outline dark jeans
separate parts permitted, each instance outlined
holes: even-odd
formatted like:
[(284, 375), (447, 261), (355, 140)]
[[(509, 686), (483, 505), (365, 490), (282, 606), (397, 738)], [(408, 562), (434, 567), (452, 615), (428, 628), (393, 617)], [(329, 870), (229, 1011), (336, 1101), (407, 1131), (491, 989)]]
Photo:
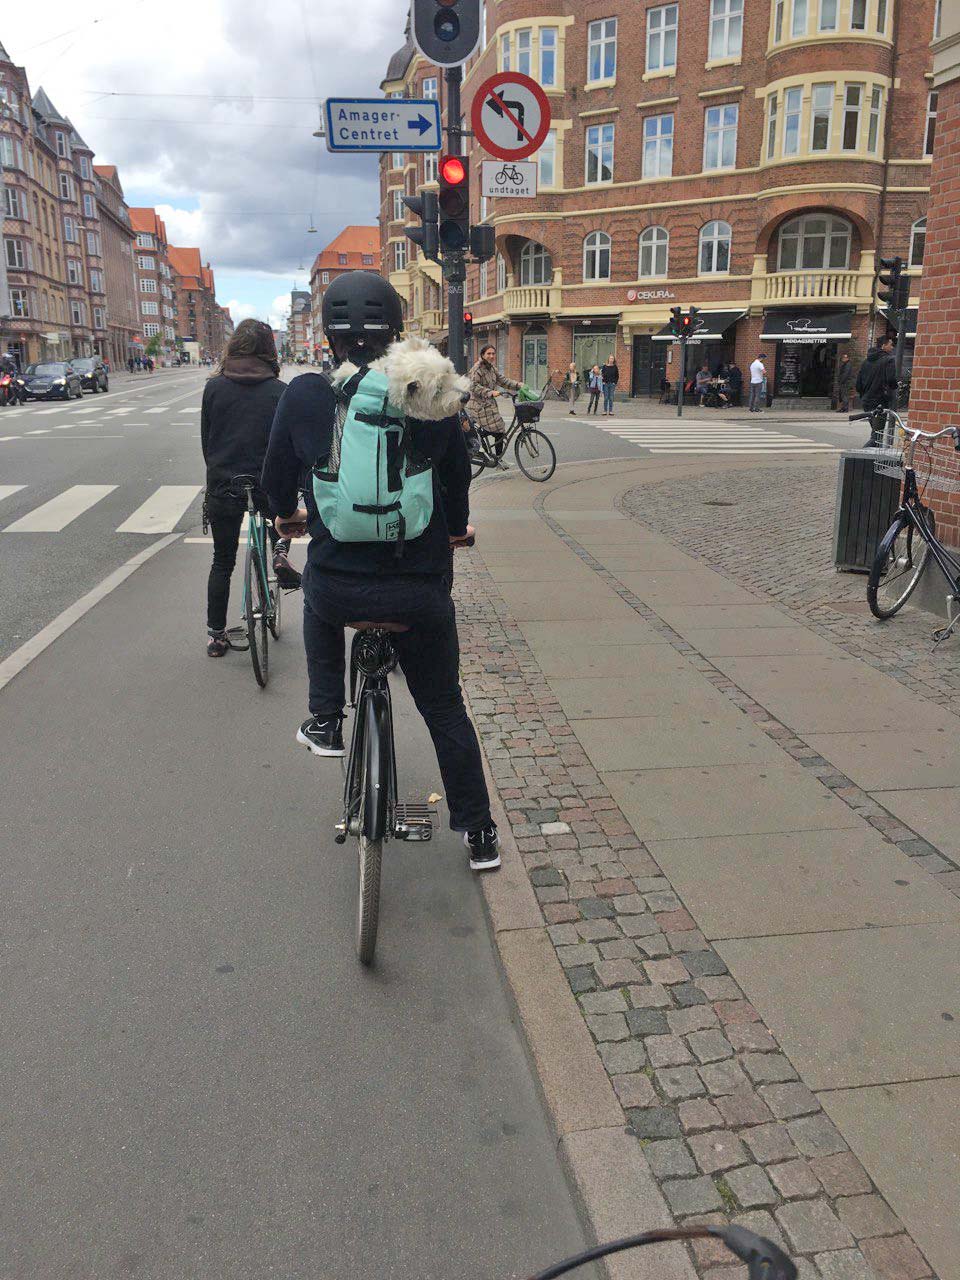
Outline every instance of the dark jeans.
[(388, 579), (316, 572), (309, 567), (304, 577), (304, 635), (309, 681), (309, 710), (320, 718), (342, 712), (345, 699), (345, 625), (355, 621), (390, 621), (408, 624), (412, 630), (394, 635), (400, 665), (414, 701), (429, 730), (437, 755), (453, 831), (472, 831), (488, 825), (492, 819), (477, 737), (463, 702), (459, 679), (459, 645), (454, 607), (446, 580), (411, 576)]
[(765, 397), (764, 393), (765, 387), (764, 383), (755, 383), (751, 382), (750, 386), (749, 405), (749, 410), (752, 412), (765, 408)]
[(601, 389), (591, 389), (587, 413), (596, 413), (601, 395)]
[(613, 413), (614, 395), (617, 384), (610, 381), (604, 381), (602, 387), (603, 393), (604, 413)]
[[(209, 632), (219, 632), (226, 628), (230, 583), (236, 560), (241, 526), (246, 509), (245, 500), (209, 496), (206, 501), (209, 523), (213, 539), (213, 559), (208, 580), (207, 601), (207, 623)], [(275, 546), (278, 536), (268, 516), (267, 530), (271, 547)], [(268, 515), (265, 500), (261, 500), (258, 508)]]

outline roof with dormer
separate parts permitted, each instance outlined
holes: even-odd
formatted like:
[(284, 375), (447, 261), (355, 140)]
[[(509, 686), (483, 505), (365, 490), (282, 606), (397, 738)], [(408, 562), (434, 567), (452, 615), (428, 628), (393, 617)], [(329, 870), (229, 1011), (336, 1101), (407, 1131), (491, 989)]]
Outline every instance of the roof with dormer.
[(60, 114), (42, 87), (35, 92), (32, 102), (34, 109), (48, 121), (62, 123), (69, 127), (69, 121)]

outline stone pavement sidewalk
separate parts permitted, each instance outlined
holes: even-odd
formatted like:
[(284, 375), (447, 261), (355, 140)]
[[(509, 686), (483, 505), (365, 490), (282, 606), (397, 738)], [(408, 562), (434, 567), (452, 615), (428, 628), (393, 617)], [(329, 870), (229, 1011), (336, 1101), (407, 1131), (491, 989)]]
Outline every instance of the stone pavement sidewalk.
[[(692, 493), (689, 523), (708, 544), (698, 487), (749, 473), (759, 486), (792, 470), (779, 456), (774, 463), (666, 459), (569, 465), (542, 487), (513, 474), (477, 485), (473, 505), (479, 546), (458, 568), (458, 591), (466, 689), (516, 849), (492, 896), (497, 937), (564, 1150), (598, 1232), (613, 1222), (602, 1202), (617, 1193), (612, 1178), (592, 1200), (585, 1188), (604, 1186), (596, 1152), (606, 1150), (637, 1189), (630, 1207), (638, 1223), (732, 1217), (785, 1243), (807, 1280), (960, 1278), (960, 1062), (957, 1052), (960, 889), (955, 859), (915, 829), (930, 790), (959, 818), (960, 726), (953, 711), (841, 648), (755, 581), (748, 589), (658, 532), (658, 510), (683, 531), (685, 488)], [(661, 1256), (658, 1275), (744, 1275), (713, 1245), (683, 1252)], [(548, 988), (554, 971), (566, 979), (551, 1029), (526, 984)], [(597, 1106), (564, 1116), (563, 1090), (588, 1081)], [(624, 1257), (610, 1272), (623, 1277), (654, 1274)], [(557, 1069), (565, 1053), (573, 1054), (578, 1082)], [(534, 905), (502, 914), (507, 893)], [(643, 502), (672, 485), (670, 503)], [(577, 1159), (593, 1138), (594, 1166)]]

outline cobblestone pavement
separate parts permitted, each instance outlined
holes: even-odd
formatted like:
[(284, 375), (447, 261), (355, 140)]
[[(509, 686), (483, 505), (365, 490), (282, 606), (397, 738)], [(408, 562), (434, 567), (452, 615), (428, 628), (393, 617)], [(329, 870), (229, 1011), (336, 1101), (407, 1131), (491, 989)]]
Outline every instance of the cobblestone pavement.
[(836, 459), (828, 463), (703, 474), (640, 488), (625, 495), (622, 506), (627, 514), (660, 533), (710, 567), (773, 602), (844, 651), (898, 680), (912, 691), (960, 715), (960, 636), (933, 650), (932, 632), (942, 621), (911, 605), (886, 624), (873, 619), (866, 603), (866, 580), (863, 574), (836, 573), (833, 562)]
[[(921, 1280), (931, 1268), (704, 936), (592, 767), (494, 583), (476, 554), (464, 558), (457, 584), (465, 683), (487, 758), (555, 950), (636, 1138), (676, 1218), (681, 1222), (735, 1220), (779, 1241), (799, 1263), (802, 1280)], [(730, 1255), (712, 1241), (695, 1244), (689, 1255), (700, 1276), (746, 1280), (746, 1267), (730, 1266)], [(827, 781), (832, 769), (784, 731), (782, 744)], [(676, 636), (675, 645), (703, 671), (697, 652)], [(744, 704), (743, 711), (776, 737), (777, 729)]]

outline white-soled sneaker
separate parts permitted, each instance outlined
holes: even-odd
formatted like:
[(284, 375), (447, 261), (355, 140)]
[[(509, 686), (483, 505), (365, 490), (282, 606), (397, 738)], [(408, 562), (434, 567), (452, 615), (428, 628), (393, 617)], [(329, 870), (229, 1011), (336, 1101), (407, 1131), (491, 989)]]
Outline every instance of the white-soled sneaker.
[(501, 866), (499, 834), (496, 825), (492, 823), (488, 826), (478, 830), (464, 833), (463, 839), (470, 852), (470, 869), (478, 872), (496, 870)]

